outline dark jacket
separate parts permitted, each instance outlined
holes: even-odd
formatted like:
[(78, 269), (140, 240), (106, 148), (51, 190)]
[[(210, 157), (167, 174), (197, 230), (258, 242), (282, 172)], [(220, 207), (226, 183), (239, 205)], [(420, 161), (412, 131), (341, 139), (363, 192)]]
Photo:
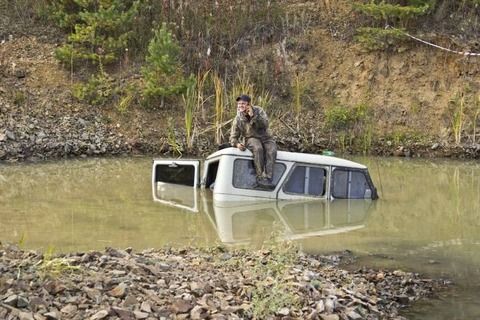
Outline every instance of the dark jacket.
[(244, 138), (245, 140), (249, 138), (257, 138), (263, 141), (273, 138), (269, 130), (269, 123), (267, 115), (265, 111), (260, 107), (256, 106), (252, 106), (253, 114), (251, 118), (247, 116), (242, 112), (238, 112), (233, 121), (230, 136), (230, 142), (232, 146), (236, 146), (239, 143), (245, 143), (240, 139)]

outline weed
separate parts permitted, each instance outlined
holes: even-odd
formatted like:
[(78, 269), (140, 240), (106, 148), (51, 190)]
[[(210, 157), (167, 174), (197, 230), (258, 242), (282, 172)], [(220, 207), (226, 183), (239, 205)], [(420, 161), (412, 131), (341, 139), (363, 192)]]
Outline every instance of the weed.
[[(288, 307), (298, 307), (298, 302), (296, 298), (296, 294), (297, 288), (289, 278), (289, 272), (297, 260), (298, 248), (290, 242), (284, 242), (284, 231), (279, 224), (274, 223), (272, 231), (268, 236), (261, 249), (255, 250), (244, 248), (240, 250), (246, 251), (252, 257), (248, 260), (251, 280), (254, 282), (255, 286), (251, 292), (251, 306), (246, 312), (249, 318), (258, 319), (264, 319), (277, 313), (281, 308)], [(233, 254), (230, 259), (217, 261), (218, 267), (228, 270), (237, 270), (247, 262), (242, 258), (237, 258)], [(225, 247), (218, 247), (216, 248), (225, 251)], [(246, 256), (242, 253), (241, 257)]]
[(13, 103), (18, 106), (22, 105), (25, 101), (25, 93), (21, 91), (15, 91), (13, 95)]
[(261, 250), (257, 252), (256, 262), (253, 268), (253, 272), (258, 281), (255, 288), (252, 293), (252, 303), (251, 312), (254, 318), (261, 319), (274, 314), (284, 307), (296, 306), (298, 302), (295, 297), (295, 293), (296, 289), (291, 281), (287, 281), (289, 269), (294, 265), (298, 251), (292, 243), (288, 242), (279, 241), (279, 238), (283, 238), (284, 231), (278, 225), (274, 225), (272, 232)]
[(44, 278), (49, 275), (53, 276), (57, 276), (65, 274), (70, 274), (81, 269), (79, 266), (73, 266), (67, 258), (54, 258), (54, 246), (49, 246), (48, 250), (44, 254), (42, 263), (37, 267), (40, 273), (42, 278)]
[(126, 96), (122, 97), (118, 105), (117, 105), (116, 109), (119, 113), (123, 115), (127, 114), (132, 105), (133, 98), (133, 94), (129, 92)]

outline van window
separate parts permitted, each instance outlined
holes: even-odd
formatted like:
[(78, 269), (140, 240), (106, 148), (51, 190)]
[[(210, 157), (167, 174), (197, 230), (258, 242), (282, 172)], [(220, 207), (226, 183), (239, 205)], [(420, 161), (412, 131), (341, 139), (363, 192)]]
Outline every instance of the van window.
[(286, 193), (290, 193), (306, 195), (317, 196), (321, 196), (325, 195), (326, 175), (326, 171), (324, 168), (316, 167), (300, 166), (296, 166), (288, 178), (283, 190)]
[(351, 199), (363, 199), (365, 196), (367, 190), (370, 190), (370, 186), (367, 179), (366, 174), (362, 171), (352, 171), (344, 169), (338, 169), (338, 168), (333, 171), (333, 178), (332, 195), (334, 198)]
[(155, 182), (161, 182), (170, 183), (182, 185), (189, 186), (195, 185), (194, 176), (195, 178), (195, 166), (188, 164), (166, 164), (157, 164), (155, 167)]
[[(237, 159), (234, 161), (233, 174), (233, 186), (236, 188), (240, 188), (253, 189), (256, 183), (256, 175), (252, 160), (246, 159)], [(276, 185), (284, 173), (286, 169), (286, 165), (279, 163), (275, 163), (274, 168), (274, 172), (272, 182)]]

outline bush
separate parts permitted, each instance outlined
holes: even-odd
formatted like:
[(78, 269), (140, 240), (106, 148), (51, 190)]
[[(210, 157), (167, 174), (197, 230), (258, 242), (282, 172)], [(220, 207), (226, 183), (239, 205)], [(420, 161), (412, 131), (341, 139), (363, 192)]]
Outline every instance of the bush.
[(164, 99), (169, 99), (184, 93), (192, 77), (184, 79), (179, 57), (180, 51), (180, 46), (173, 38), (172, 34), (168, 29), (166, 23), (163, 23), (161, 29), (154, 31), (154, 37), (151, 41), (148, 48), (148, 55), (146, 58), (147, 66), (141, 69), (146, 83), (146, 88), (144, 91), (144, 99), (143, 104), (150, 107), (158, 101), (163, 105)]
[(131, 28), (135, 14), (138, 12), (139, 1), (124, 1), (120, 0), (104, 1), (80, 0), (65, 0), (61, 1), (52, 1), (49, 7), (51, 16), (57, 23), (61, 27), (67, 29), (71, 32), (68, 38), (68, 43), (63, 44), (54, 54), (55, 58), (68, 65), (86, 61), (97, 63), (102, 59), (102, 63), (111, 63), (123, 56), (125, 51), (128, 47), (128, 42), (132, 36)]

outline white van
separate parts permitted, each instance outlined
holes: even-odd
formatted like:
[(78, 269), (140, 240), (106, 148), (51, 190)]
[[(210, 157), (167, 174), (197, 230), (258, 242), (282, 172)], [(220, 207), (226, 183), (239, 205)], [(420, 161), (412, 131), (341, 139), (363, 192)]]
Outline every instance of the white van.
[[(272, 190), (256, 189), (255, 171), (253, 165), (252, 155), (250, 151), (241, 151), (236, 148), (227, 148), (215, 152), (207, 157), (204, 161), (197, 159), (154, 159), (152, 170), (152, 188), (154, 200), (162, 201), (175, 196), (171, 193), (181, 192), (183, 200), (186, 193), (192, 193), (192, 203), (184, 206), (189, 207), (196, 204), (196, 189), (211, 189), (213, 193), (213, 200), (219, 201), (266, 200), (306, 200), (365, 199), (374, 200), (378, 198), (377, 192), (366, 166), (352, 161), (331, 156), (278, 151), (274, 170), (273, 183), (276, 187)], [(171, 185), (181, 185), (187, 188), (170, 188)]]

